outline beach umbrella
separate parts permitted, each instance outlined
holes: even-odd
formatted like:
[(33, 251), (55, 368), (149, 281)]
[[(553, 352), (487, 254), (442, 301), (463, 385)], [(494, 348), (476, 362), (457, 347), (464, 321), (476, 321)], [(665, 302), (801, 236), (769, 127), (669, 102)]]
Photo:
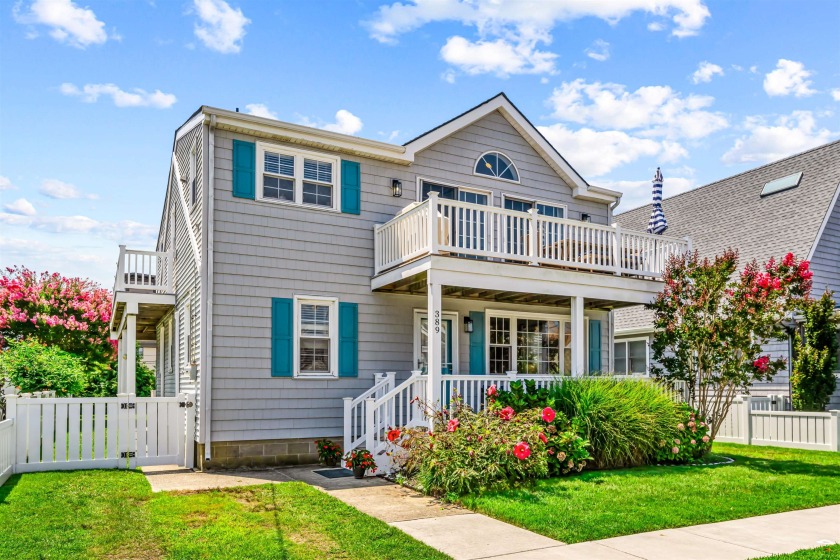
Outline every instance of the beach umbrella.
[(663, 178), (659, 167), (657, 168), (655, 176), (653, 180), (653, 208), (647, 230), (648, 233), (661, 234), (667, 230), (668, 226), (662, 207)]

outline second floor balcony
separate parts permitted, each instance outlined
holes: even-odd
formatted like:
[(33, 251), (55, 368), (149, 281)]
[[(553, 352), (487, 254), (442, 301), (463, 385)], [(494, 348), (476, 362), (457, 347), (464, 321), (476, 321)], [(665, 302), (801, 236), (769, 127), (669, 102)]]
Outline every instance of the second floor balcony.
[(691, 250), (691, 240), (626, 230), (620, 227), (539, 215), (535, 209), (525, 212), (440, 198), (433, 192), (425, 202), (413, 204), (387, 223), (375, 226), (375, 276), (428, 255), (443, 255), (478, 260), (552, 267), (660, 280), (670, 258)]

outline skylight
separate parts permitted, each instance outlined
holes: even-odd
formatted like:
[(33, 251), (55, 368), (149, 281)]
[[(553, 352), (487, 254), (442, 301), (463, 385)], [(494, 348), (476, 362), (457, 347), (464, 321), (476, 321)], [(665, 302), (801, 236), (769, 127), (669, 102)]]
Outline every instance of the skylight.
[(797, 187), (799, 184), (803, 175), (802, 171), (766, 183), (763, 188), (760, 195), (762, 197)]

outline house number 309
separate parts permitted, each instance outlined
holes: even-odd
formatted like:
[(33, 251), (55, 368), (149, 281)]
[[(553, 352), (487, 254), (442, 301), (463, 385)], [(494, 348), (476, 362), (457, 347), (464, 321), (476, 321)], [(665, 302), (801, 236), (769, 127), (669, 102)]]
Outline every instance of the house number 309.
[(435, 311), (434, 316), (434, 329), (436, 334), (440, 332), (440, 311)]

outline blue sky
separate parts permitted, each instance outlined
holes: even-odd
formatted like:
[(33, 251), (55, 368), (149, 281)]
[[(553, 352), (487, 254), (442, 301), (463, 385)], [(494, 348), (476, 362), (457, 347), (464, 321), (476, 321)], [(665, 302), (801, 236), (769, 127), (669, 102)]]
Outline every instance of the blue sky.
[(174, 131), (201, 104), (250, 112), (400, 144), (503, 90), (589, 182), (625, 192), (622, 210), (647, 202), (654, 168), (663, 167), (666, 197), (840, 137), (840, 3), (834, 1), (576, 0), (405, 0), (401, 3), (368, 1), (168, 0), (27, 0), (0, 4), (0, 232), (0, 263), (90, 277), (110, 287), (119, 242), (137, 248), (153, 248), (160, 217)]

